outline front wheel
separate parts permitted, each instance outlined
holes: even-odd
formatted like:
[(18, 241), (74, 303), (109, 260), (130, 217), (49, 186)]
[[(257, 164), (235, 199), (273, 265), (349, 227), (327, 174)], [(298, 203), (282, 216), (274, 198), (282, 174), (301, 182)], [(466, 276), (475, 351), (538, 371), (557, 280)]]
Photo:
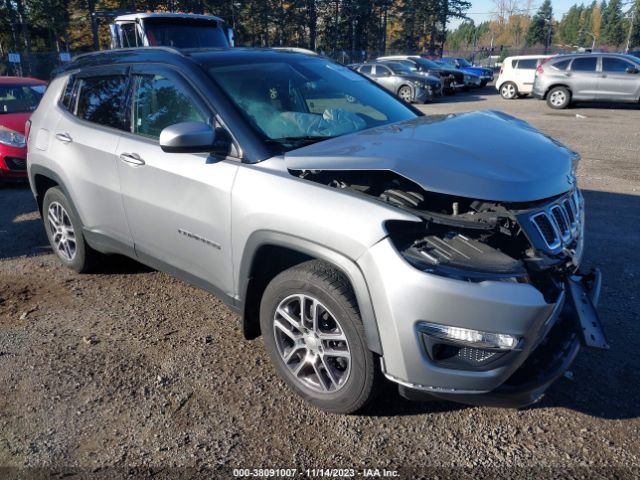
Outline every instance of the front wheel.
[(407, 103), (411, 103), (412, 99), (412, 92), (410, 87), (405, 85), (401, 87), (400, 87), (398, 91), (398, 95), (401, 99)]
[(563, 109), (568, 107), (571, 101), (571, 95), (568, 89), (564, 87), (553, 87), (549, 92), (547, 96), (547, 102), (548, 106), (554, 109)]
[(322, 261), (310, 261), (291, 268), (279, 274), (269, 283), (262, 297), (260, 309), (260, 323), (266, 349), (279, 375), (293, 391), (310, 403), (326, 411), (336, 413), (353, 413), (365, 405), (372, 395), (374, 383), (374, 356), (367, 348), (363, 326), (350, 284), (342, 273)]

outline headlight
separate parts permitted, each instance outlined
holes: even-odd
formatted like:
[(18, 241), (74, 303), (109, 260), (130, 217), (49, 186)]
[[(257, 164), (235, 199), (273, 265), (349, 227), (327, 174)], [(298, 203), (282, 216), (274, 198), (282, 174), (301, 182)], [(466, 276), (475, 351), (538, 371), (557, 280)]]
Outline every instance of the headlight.
[(464, 76), (464, 80), (465, 82), (469, 82), (471, 79), (471, 77), (469, 75), (465, 74)]
[(26, 146), (25, 140), (25, 136), (22, 134), (4, 127), (0, 127), (0, 144), (18, 148), (22, 148)]
[(418, 88), (424, 88), (424, 86), (425, 86), (423, 82), (418, 81), (414, 81), (414, 86), (416, 86)]
[(402, 256), (415, 267), (425, 272), (453, 279), (472, 282), (493, 281), (516, 283), (529, 283), (529, 276), (522, 262), (494, 248), (479, 240), (471, 238), (460, 233), (453, 231), (452, 232), (428, 234), (406, 246), (396, 245)]

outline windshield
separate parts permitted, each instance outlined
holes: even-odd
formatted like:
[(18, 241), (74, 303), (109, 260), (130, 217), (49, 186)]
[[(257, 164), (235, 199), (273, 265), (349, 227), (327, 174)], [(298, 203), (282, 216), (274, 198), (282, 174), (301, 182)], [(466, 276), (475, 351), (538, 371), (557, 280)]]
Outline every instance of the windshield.
[(458, 58), (457, 60), (459, 65), (462, 67), (471, 67), (473, 66), (470, 62), (463, 58)]
[(422, 58), (413, 58), (414, 61), (419, 65), (420, 65), (425, 68), (434, 68), (438, 69), (442, 68), (442, 65), (430, 60)]
[(382, 89), (346, 67), (326, 60), (282, 54), (282, 58), (261, 58), (259, 62), (249, 62), (227, 65), (209, 66), (209, 73), (250, 123), (268, 143), (275, 143), (285, 151), (316, 141), (417, 117), (416, 113)]
[(0, 114), (7, 113), (23, 113), (35, 111), (44, 93), (46, 85), (0, 84)]
[(150, 46), (168, 46), (178, 48), (199, 48), (228, 47), (228, 41), (223, 30), (218, 21), (208, 20), (190, 19), (178, 18), (174, 19), (166, 18), (144, 19), (144, 27), (148, 42)]

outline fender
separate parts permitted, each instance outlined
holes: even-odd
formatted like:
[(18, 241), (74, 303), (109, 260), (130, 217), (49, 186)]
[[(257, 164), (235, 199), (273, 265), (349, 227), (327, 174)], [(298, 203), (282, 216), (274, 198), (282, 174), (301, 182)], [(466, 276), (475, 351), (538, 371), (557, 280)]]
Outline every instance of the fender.
[(243, 308), (244, 301), (247, 297), (247, 291), (249, 283), (251, 269), (255, 259), (256, 253), (263, 246), (285, 247), (317, 259), (323, 260), (333, 265), (346, 275), (353, 287), (355, 296), (359, 307), (368, 346), (375, 353), (382, 355), (382, 349), (374, 310), (368, 286), (361, 270), (354, 261), (335, 251), (309, 240), (274, 231), (263, 230), (252, 233), (245, 245), (237, 279), (237, 292), (241, 295), (239, 301)]

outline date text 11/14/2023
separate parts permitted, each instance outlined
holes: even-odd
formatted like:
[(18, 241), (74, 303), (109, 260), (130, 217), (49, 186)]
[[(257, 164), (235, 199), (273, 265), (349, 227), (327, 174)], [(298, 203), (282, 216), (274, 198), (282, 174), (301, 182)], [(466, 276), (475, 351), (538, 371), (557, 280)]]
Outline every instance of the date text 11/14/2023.
[(356, 469), (347, 468), (343, 469), (329, 468), (285, 469), (266, 468), (250, 469), (233, 469), (233, 477), (252, 477), (275, 478), (293, 478), (297, 477), (312, 478), (398, 478), (400, 473), (396, 470), (372, 468)]

